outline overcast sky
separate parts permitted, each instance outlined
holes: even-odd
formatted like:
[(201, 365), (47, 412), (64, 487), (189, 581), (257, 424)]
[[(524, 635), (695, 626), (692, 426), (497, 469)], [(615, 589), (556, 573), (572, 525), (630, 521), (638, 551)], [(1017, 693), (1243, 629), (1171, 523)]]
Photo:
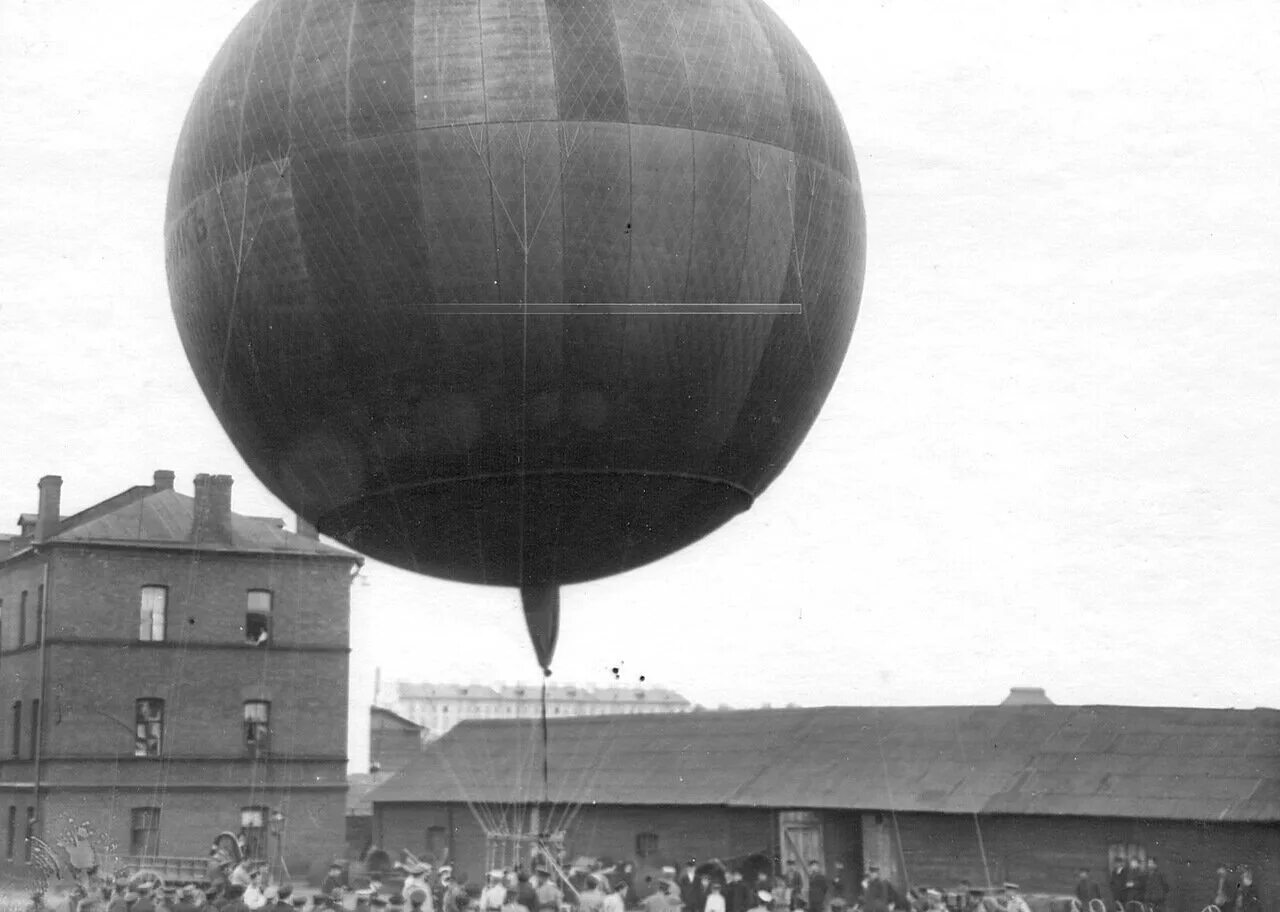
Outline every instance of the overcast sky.
[[(1280, 704), (1280, 136), (1280, 6), (1272, 2), (887, 2), (771, 0), (816, 58), (847, 119), (862, 176), (870, 237), (862, 312), (841, 377), (798, 457), (750, 511), (699, 544), (645, 569), (565, 590), (557, 681), (647, 683), (675, 688), (701, 704), (996, 703), (1012, 685), (1043, 685), (1057, 702), (1256, 707)], [(184, 112), (216, 48), (251, 4), (240, 0), (0, 0), (0, 521), (35, 508), (38, 477), (61, 473), (67, 513), (173, 468), (185, 494), (198, 471), (232, 473), (237, 512), (292, 515), (257, 483), (221, 431), (186, 365), (168, 305), (161, 236), (168, 172)], [(466, 681), (537, 680), (515, 591), (448, 584), (369, 562), (353, 590), (352, 753), (359, 765), (374, 677)]]

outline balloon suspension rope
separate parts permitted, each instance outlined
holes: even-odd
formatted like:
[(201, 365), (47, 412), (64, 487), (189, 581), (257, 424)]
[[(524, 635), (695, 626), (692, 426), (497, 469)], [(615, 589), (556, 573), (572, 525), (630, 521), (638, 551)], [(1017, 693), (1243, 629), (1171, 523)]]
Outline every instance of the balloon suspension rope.
[(542, 797), (544, 806), (549, 806), (549, 733), (547, 711), (547, 680), (551, 673), (549, 668), (544, 668), (544, 676), (541, 689), (541, 725), (542, 747), (542, 777), (543, 793)]

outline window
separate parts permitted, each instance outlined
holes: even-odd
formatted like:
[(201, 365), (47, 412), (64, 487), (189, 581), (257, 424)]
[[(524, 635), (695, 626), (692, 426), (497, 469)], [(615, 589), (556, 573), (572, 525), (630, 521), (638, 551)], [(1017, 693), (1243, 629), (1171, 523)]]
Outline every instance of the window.
[(22, 716), (22, 705), (21, 701), (15, 701), (12, 705), (12, 720), (11, 753), (14, 758), (20, 756), (21, 744)]
[(35, 813), (34, 809), (29, 807), (26, 814), (26, 821), (24, 845), (24, 861), (29, 862), (31, 861), (33, 845), (31, 844), (35, 834)]
[(269, 638), (272, 603), (272, 592), (264, 590), (250, 590), (247, 595), (247, 603), (246, 618), (244, 627), (246, 640), (254, 644), (264, 642)]
[(266, 824), (268, 817), (268, 809), (264, 807), (247, 807), (241, 809), (241, 830), (240, 834), (244, 840), (244, 851), (246, 856), (250, 858), (264, 858), (266, 853)]
[(43, 629), (44, 611), (44, 584), (39, 584), (37, 591), (37, 596), (33, 610), (33, 622), (32, 627), (34, 631), (33, 642), (38, 643), (41, 641)]
[(658, 854), (659, 844), (659, 836), (655, 833), (649, 832), (641, 833), (636, 836), (635, 845), (636, 855), (641, 858), (652, 856)]
[(269, 752), (270, 734), (270, 703), (266, 701), (256, 700), (244, 702), (244, 736), (246, 748), (252, 753), (257, 754)]
[(30, 729), (31, 733), (30, 742), (30, 751), (32, 758), (34, 758), (40, 734), (40, 699), (35, 699), (31, 702), (30, 713)]
[(159, 854), (160, 807), (140, 807), (131, 809), (131, 831), (130, 854), (134, 856), (153, 857)]
[(16, 806), (11, 805), (8, 809), (6, 837), (6, 850), (5, 857), (9, 860), (13, 859), (16, 837), (16, 814), (17, 810)]
[(136, 700), (135, 711), (136, 736), (135, 741), (135, 757), (158, 758), (161, 754), (163, 739), (164, 711), (164, 700), (152, 698), (144, 698)]
[(427, 828), (426, 835), (426, 842), (427, 854), (436, 858), (443, 858), (448, 849), (447, 829), (443, 826), (432, 826)]
[(139, 628), (138, 637), (139, 641), (158, 642), (164, 641), (168, 590), (165, 586), (150, 585), (141, 587)]
[(1115, 843), (1108, 846), (1108, 866), (1110, 871), (1122, 863), (1126, 863), (1131, 859), (1136, 859), (1145, 867), (1146, 859), (1146, 851), (1143, 845), (1135, 843)]
[(20, 593), (20, 599), (18, 617), (18, 637), (16, 645), (20, 647), (26, 644), (27, 640), (26, 632), (27, 626), (26, 620), (27, 610), (27, 595), (29, 594), (25, 590)]

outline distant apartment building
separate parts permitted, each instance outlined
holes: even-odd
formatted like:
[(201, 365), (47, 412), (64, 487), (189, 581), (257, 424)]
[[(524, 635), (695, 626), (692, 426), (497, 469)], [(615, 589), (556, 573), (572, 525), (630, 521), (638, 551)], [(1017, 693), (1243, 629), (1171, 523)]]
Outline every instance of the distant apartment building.
[(205, 856), (214, 837), (225, 830), (242, 835), (251, 853), (263, 858), (280, 854), (294, 872), (341, 851), (346, 783), (349, 594), (359, 556), (320, 542), (311, 526), (288, 531), (282, 520), (232, 513), (230, 476), (197, 475), (192, 496), (176, 492), (173, 472), (157, 471), (152, 484), (135, 486), (72, 515), (61, 514), (61, 478), (41, 478), (38, 513), (21, 515), (18, 534), (0, 537), (0, 791), (0, 864), (24, 861), (33, 835), (54, 840), (72, 823), (88, 822), (120, 856)]
[[(470, 719), (495, 719), (538, 718), (541, 712), (541, 685), (502, 685), (396, 682), (392, 686), (394, 701), (390, 708), (400, 715), (424, 727), (431, 738), (440, 737), (460, 722)], [(601, 687), (570, 685), (554, 685), (547, 688), (547, 716), (552, 717), (573, 717), (602, 715), (672, 713), (686, 713), (695, 709), (689, 700), (673, 690), (651, 687)]]

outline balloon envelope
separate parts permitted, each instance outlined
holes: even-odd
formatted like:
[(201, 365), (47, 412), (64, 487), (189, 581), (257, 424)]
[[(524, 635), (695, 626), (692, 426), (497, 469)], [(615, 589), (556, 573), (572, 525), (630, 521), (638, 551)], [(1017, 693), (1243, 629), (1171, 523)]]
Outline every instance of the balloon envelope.
[(193, 369), (222, 424), (259, 479), (320, 530), (378, 559), (448, 578), (501, 585), (581, 581), (629, 569), (688, 545), (749, 506), (791, 458), (832, 385), (852, 333), (864, 271), (865, 229), (859, 178), (841, 117), (813, 64), (780, 20), (758, 0), (261, 0), (227, 40), (196, 94), (178, 143), (166, 218), (166, 262), (176, 322)]

